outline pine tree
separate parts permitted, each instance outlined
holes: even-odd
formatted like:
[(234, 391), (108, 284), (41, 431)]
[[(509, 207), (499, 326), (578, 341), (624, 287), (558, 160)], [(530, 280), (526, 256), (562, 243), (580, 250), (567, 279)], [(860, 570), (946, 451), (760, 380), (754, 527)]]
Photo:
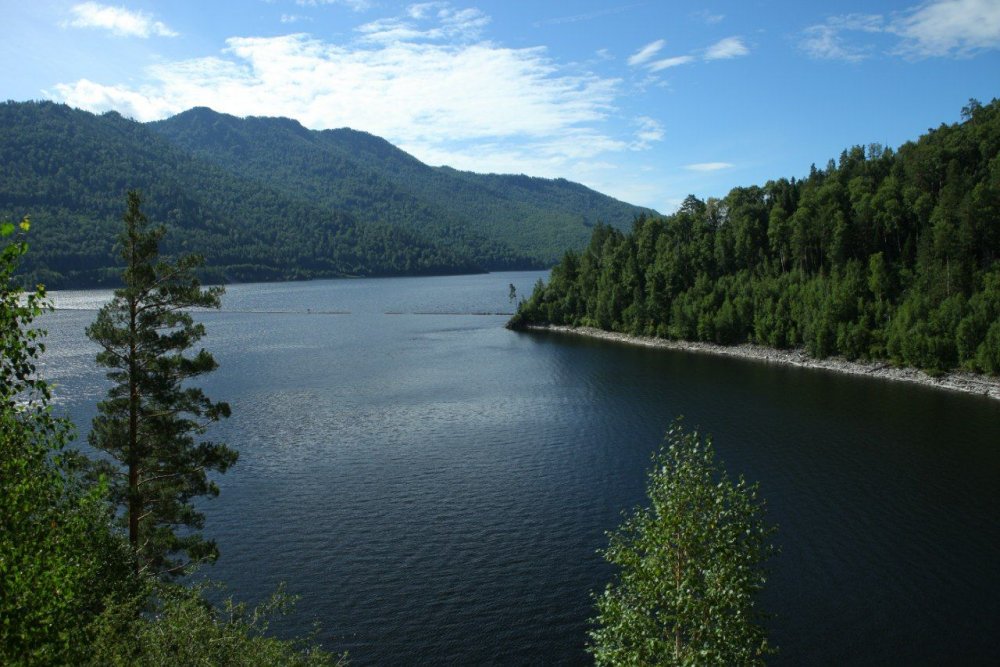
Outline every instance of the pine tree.
[(205, 518), (190, 502), (199, 495), (217, 496), (219, 487), (206, 476), (209, 471), (225, 472), (237, 459), (237, 453), (223, 444), (197, 440), (211, 423), (230, 415), (228, 403), (212, 401), (188, 381), (217, 367), (215, 359), (204, 349), (185, 355), (203, 336), (206, 330), (184, 309), (220, 307), (221, 286), (203, 290), (193, 272), (202, 260), (190, 254), (170, 263), (159, 260), (159, 243), (165, 233), (164, 227), (151, 227), (141, 209), (141, 195), (130, 190), (120, 239), (124, 287), (115, 291), (113, 300), (101, 309), (86, 335), (102, 347), (96, 359), (114, 385), (99, 406), (89, 438), (90, 445), (111, 457), (94, 463), (95, 471), (107, 475), (113, 499), (123, 509), (122, 516), (136, 559), (135, 572), (168, 577), (184, 573), (190, 565), (216, 559), (218, 548), (199, 533)]

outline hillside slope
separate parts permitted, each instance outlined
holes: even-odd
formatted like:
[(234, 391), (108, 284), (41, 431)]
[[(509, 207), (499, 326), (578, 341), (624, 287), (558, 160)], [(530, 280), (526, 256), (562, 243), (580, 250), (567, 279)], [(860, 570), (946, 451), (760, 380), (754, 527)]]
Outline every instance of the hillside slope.
[(135, 188), (143, 192), (147, 216), (169, 227), (164, 252), (199, 252), (207, 258), (208, 278), (221, 281), (285, 279), (350, 275), (385, 275), (481, 271), (481, 265), (471, 257), (418, 232), (379, 224), (361, 224), (348, 215), (287, 194), (260, 181), (241, 177), (171, 145), (147, 127), (113, 113), (98, 116), (51, 103), (0, 103), (0, 218), (18, 219), (27, 214), (33, 219), (32, 250), (23, 266), (30, 279), (39, 279), (51, 287), (112, 284), (118, 271), (114, 247), (126, 190)]
[(126, 190), (136, 188), (144, 194), (146, 215), (168, 227), (165, 252), (196, 251), (207, 257), (206, 279), (224, 281), (266, 280), (357, 275), (419, 275), (550, 266), (567, 247), (581, 248), (597, 220), (625, 229), (642, 210), (570, 182), (515, 176), (485, 176), (429, 167), (378, 137), (352, 130), (310, 131), (293, 120), (277, 118), (236, 118), (199, 107), (159, 123), (140, 124), (110, 112), (99, 116), (49, 102), (0, 103), (0, 216), (13, 220), (29, 214), (33, 221), (32, 250), (24, 266), (28, 278), (55, 287), (105, 285), (115, 281), (117, 260), (113, 250)]
[(420, 230), (468, 249), (476, 260), (489, 268), (500, 268), (511, 264), (510, 254), (528, 257), (536, 265), (552, 265), (567, 248), (583, 248), (594, 224), (601, 222), (625, 230), (637, 214), (650, 211), (618, 201), (573, 182), (509, 175), (484, 175), (428, 166), (379, 137), (349, 129), (310, 131), (289, 118), (238, 118), (203, 108), (196, 108), (149, 126), (179, 147), (242, 176), (263, 181), (328, 208), (343, 211), (364, 222), (382, 222), (395, 227)]

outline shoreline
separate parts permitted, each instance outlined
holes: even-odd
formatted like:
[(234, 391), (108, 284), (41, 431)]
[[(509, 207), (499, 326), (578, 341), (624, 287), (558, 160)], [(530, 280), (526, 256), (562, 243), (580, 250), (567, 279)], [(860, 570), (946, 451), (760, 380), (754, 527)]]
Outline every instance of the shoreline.
[(919, 384), (925, 386), (984, 396), (996, 400), (1000, 400), (1000, 379), (961, 371), (953, 371), (938, 377), (932, 377), (922, 370), (911, 368), (897, 368), (886, 362), (858, 362), (832, 357), (824, 359), (812, 358), (802, 350), (782, 350), (745, 343), (740, 345), (726, 346), (711, 343), (661, 339), (653, 337), (636, 336), (587, 327), (573, 327), (562, 325), (547, 325), (529, 324), (522, 328), (531, 331), (543, 331), (574, 335), (632, 345), (723, 356), (796, 366)]

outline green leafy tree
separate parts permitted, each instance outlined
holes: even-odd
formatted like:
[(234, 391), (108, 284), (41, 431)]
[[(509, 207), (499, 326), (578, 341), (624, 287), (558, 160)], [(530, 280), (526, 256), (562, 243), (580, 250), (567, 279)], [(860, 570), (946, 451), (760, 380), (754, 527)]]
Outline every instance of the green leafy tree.
[(162, 227), (150, 228), (138, 193), (130, 190), (120, 239), (124, 287), (116, 291), (113, 300), (101, 309), (86, 334), (102, 348), (96, 358), (114, 384), (94, 420), (88, 443), (111, 457), (94, 463), (94, 468), (108, 477), (113, 501), (123, 508), (129, 541), (136, 553), (136, 573), (165, 576), (180, 575), (191, 565), (217, 558), (217, 547), (199, 533), (205, 518), (190, 502), (198, 496), (218, 494), (218, 486), (207, 477), (207, 471), (225, 472), (237, 459), (237, 453), (223, 444), (197, 440), (211, 423), (230, 415), (228, 404), (209, 400), (200, 388), (189, 385), (190, 379), (216, 369), (217, 363), (207, 350), (186, 354), (206, 332), (185, 309), (219, 307), (222, 287), (202, 289), (193, 272), (202, 260), (189, 254), (170, 264), (159, 259), (159, 243), (165, 233)]
[(755, 599), (765, 582), (763, 563), (774, 550), (769, 541), (774, 529), (765, 526), (763, 504), (757, 497), (757, 485), (748, 485), (741, 477), (733, 484), (715, 462), (711, 439), (684, 430), (678, 421), (667, 432), (664, 445), (654, 457), (648, 480), (649, 507), (637, 510), (611, 537), (603, 557), (618, 568), (617, 577), (597, 599), (597, 613), (588, 648), (599, 665), (641, 665), (762, 664), (766, 655), (773, 652), (767, 641)]
[(148, 585), (147, 595), (135, 597), (123, 604), (108, 608), (94, 623), (94, 638), (90, 649), (89, 664), (102, 667), (158, 667), (177, 665), (192, 667), (292, 667), (342, 666), (347, 664), (347, 655), (332, 655), (307, 639), (280, 640), (267, 635), (271, 620), (289, 613), (295, 600), (281, 588), (266, 601), (254, 607), (228, 599), (219, 608), (207, 602), (202, 587), (187, 588), (173, 584)]
[[(26, 293), (13, 284), (13, 274), (28, 247), (22, 238), (11, 238), (16, 230), (12, 223), (0, 223), (0, 238), (8, 240), (0, 250), (0, 665), (77, 663), (86, 654), (88, 623), (111, 596), (127, 592), (131, 561), (126, 544), (110, 530), (110, 512), (99, 487), (87, 491), (79, 486), (64, 465), (63, 449), (72, 436), (70, 424), (51, 415), (49, 386), (36, 373), (35, 363), (44, 348), (42, 331), (31, 327), (33, 322), (48, 306), (42, 286)], [(20, 226), (23, 233), (29, 230), (26, 218)]]

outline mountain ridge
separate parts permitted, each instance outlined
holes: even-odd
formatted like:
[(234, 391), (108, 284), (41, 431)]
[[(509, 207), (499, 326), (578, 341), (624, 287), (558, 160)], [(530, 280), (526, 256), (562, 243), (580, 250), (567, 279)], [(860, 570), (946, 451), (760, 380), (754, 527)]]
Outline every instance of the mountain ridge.
[(40, 280), (52, 288), (112, 285), (118, 273), (114, 247), (125, 190), (142, 190), (148, 217), (167, 226), (166, 253), (197, 251), (206, 257), (205, 278), (222, 282), (369, 275), (423, 275), (541, 267), (553, 264), (566, 248), (582, 247), (598, 219), (624, 230), (642, 210), (568, 181), (476, 174), (426, 165), (380, 137), (352, 129), (309, 130), (293, 119), (260, 117), (238, 118), (199, 106), (164, 121), (141, 124), (113, 112), (98, 115), (50, 102), (12, 102), (0, 103), (0, 217), (13, 220), (28, 214), (35, 223), (31, 236), (32, 250), (24, 266), (27, 280)]

